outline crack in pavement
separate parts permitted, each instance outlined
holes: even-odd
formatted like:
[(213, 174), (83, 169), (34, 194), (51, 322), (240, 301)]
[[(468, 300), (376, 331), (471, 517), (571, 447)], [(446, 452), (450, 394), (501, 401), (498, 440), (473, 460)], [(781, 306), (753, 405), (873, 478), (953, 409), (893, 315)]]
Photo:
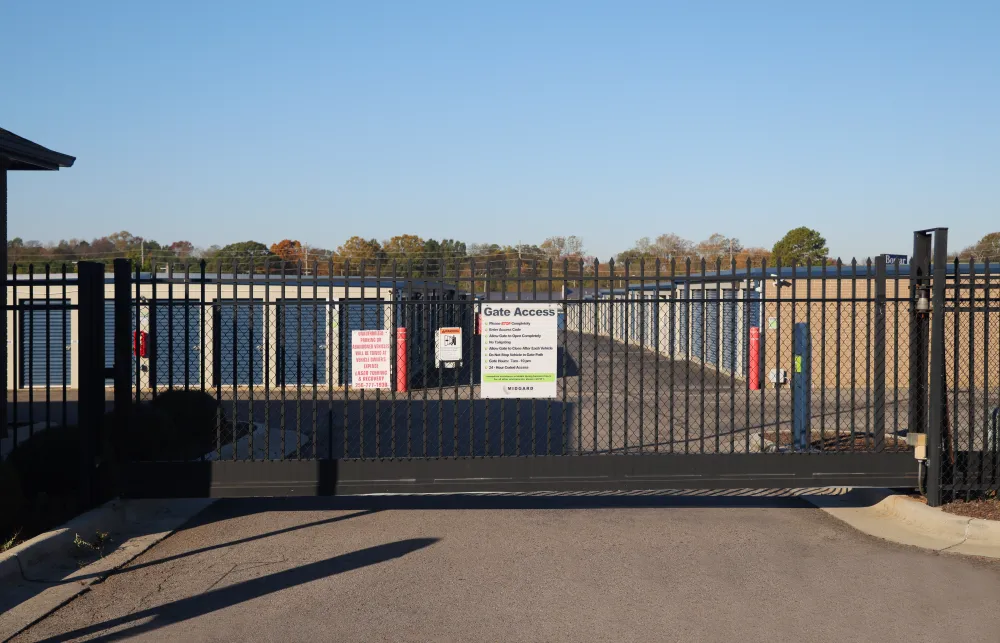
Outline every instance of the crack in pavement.
[(203, 594), (209, 592), (233, 572), (240, 565), (233, 563), (231, 567), (214, 582), (205, 590), (204, 590)]
[(962, 540), (954, 544), (944, 548), (937, 551), (941, 552), (946, 552), (967, 542), (969, 537), (969, 533), (971, 526), (972, 518), (969, 518), (965, 523), (964, 532)]

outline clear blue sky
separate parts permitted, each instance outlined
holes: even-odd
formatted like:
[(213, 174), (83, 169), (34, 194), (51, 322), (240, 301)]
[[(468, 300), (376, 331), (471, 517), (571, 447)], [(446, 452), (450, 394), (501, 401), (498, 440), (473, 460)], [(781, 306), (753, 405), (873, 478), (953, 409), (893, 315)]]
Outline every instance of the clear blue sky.
[(470, 241), (536, 242), (555, 234), (584, 236), (588, 250), (604, 258), (643, 237), (672, 231), (697, 241), (716, 231), (737, 236), (747, 245), (770, 245), (789, 228), (805, 224), (824, 232), (833, 253), (846, 257), (910, 251), (913, 228), (950, 225), (953, 246), (966, 245), (1000, 226), (1000, 3), (995, 0), (685, 1), (373, 1), (125, 0), (18, 2), (0, 1), (0, 126), (79, 158), (76, 167), (58, 173), (15, 173), (10, 186), (10, 235), (43, 241), (103, 235), (121, 229), (163, 242), (186, 239), (203, 246), (251, 238), (268, 243), (288, 236), (329, 248), (355, 234), (382, 239), (400, 232)]

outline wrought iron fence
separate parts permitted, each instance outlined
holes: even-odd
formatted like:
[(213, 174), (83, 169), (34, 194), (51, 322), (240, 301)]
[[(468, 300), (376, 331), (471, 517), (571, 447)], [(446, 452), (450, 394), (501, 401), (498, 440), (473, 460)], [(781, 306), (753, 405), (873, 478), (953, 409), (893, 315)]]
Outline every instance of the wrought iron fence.
[(997, 432), (1000, 419), (1000, 344), (997, 334), (1000, 329), (1000, 273), (988, 262), (978, 263), (973, 259), (968, 262), (975, 270), (962, 270), (957, 260), (951, 265), (944, 293), (943, 333), (944, 339), (943, 400), (941, 442), (941, 486), (944, 500), (959, 497), (967, 498), (987, 492), (1000, 491), (1000, 437)]
[(6, 386), (6, 419), (3, 438), (3, 458), (14, 451), (18, 445), (50, 427), (71, 425), (77, 422), (76, 390), (78, 383), (76, 373), (78, 330), (76, 322), (78, 310), (78, 292), (76, 275), (70, 273), (67, 266), (20, 267), (14, 264), (7, 282), (8, 292), (6, 311), (8, 317), (7, 358), (4, 379)]
[[(919, 267), (880, 260), (771, 267), (685, 261), (592, 266), (576, 262), (518, 262), (511, 271), (484, 270), (473, 260), (422, 266), (375, 263), (341, 268), (298, 265), (170, 265), (153, 273), (131, 272), (127, 265), (90, 275), (92, 295), (81, 296), (83, 282), (64, 270), (14, 268), (8, 279), (8, 433), (10, 448), (46, 426), (78, 423), (82, 383), (100, 383), (98, 415), (120, 407), (133, 416), (169, 393), (193, 392), (212, 402), (212, 420), (187, 450), (151, 443), (133, 454), (139, 462), (488, 461), (525, 457), (566, 460), (609, 463), (608, 456), (649, 459), (651, 467), (677, 468), (675, 456), (705, 456), (697, 472), (712, 470), (716, 484), (750, 457), (758, 484), (802, 484), (802, 472), (888, 472), (881, 482), (916, 479), (910, 438), (934, 422), (927, 394), (930, 319), (918, 310)], [(940, 483), (945, 493), (970, 493), (997, 488), (998, 360), (995, 271), (962, 262), (949, 266), (947, 294), (938, 312), (945, 339), (940, 355), (944, 375)], [(558, 308), (556, 393), (543, 399), (495, 399), (483, 395), (480, 310), (485, 303), (552, 304)], [(374, 389), (354, 378), (351, 352), (356, 331), (381, 331), (391, 367)], [(437, 330), (461, 328), (460, 363), (443, 365), (435, 358)], [(845, 457), (874, 456), (868, 465)]]
[[(880, 451), (906, 449), (909, 352), (907, 316), (911, 297), (898, 264), (877, 272), (873, 263), (763, 267), (664, 263), (611, 266), (607, 277), (578, 266), (519, 262), (515, 274), (494, 275), (496, 284), (484, 283), (474, 260), (444, 267), (436, 280), (425, 272), (359, 265), (358, 276), (329, 276), (315, 266), (206, 266), (168, 266), (154, 274), (133, 273), (130, 286), (131, 389), (134, 404), (149, 402), (166, 391), (197, 390), (213, 396), (219, 408), (214, 458), (263, 459), (619, 454)], [(483, 301), (556, 302), (560, 310), (558, 390), (555, 399), (483, 400), (477, 315)], [(12, 331), (29, 339), (11, 358), (14, 365), (32, 361), (37, 350), (71, 365), (76, 358), (70, 345), (63, 353), (47, 338), (38, 349), (38, 334), (73, 333), (74, 283), (69, 275), (43, 281), (15, 277), (12, 309), (31, 320)], [(353, 386), (350, 355), (354, 330), (405, 329), (405, 342), (390, 341), (394, 374), (388, 387), (373, 390)], [(52, 369), (48, 357), (26, 371), (12, 392), (12, 405), (38, 394), (33, 384), (44, 370), (46, 396), (54, 385), (68, 401), (74, 384), (72, 369)], [(434, 333), (444, 325), (462, 328), (462, 364), (444, 369), (434, 359)], [(116, 335), (112, 278), (104, 285), (106, 385), (110, 386)], [(67, 322), (57, 328), (48, 323), (55, 309)], [(225, 432), (226, 422), (241, 428)]]

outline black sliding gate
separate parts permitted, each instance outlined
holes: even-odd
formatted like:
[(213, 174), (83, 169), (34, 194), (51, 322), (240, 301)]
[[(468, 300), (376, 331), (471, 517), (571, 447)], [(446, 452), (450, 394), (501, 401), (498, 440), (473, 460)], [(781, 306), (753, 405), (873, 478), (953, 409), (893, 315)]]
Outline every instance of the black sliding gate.
[[(200, 377), (150, 379), (130, 352), (119, 355), (128, 365), (129, 430), (140, 445), (120, 478), (124, 494), (135, 496), (212, 496), (503, 491), (601, 491), (670, 488), (752, 488), (842, 486), (917, 487), (918, 466), (907, 438), (912, 421), (910, 355), (914, 303), (906, 268), (880, 259), (875, 262), (794, 266), (743, 266), (700, 263), (584, 264), (578, 261), (515, 261), (502, 272), (472, 260), (437, 266), (298, 266), (290, 278), (286, 266), (187, 267), (115, 284), (133, 319), (139, 301), (163, 306), (180, 319), (208, 320), (181, 327), (184, 342), (151, 338), (159, 364), (190, 364)], [(506, 300), (528, 306), (544, 303), (558, 306), (556, 395), (538, 399), (483, 399), (479, 312), (484, 302)], [(156, 428), (181, 433), (191, 443), (157, 452), (163, 441), (143, 438), (145, 407), (170, 410), (170, 397), (215, 408), (212, 417), (196, 426)], [(365, 390), (354, 383), (351, 348), (355, 332), (380, 332), (392, 366), (387, 388)], [(445, 368), (434, 359), (436, 332), (441, 327), (461, 328), (462, 363)]]
[[(100, 433), (112, 426), (120, 462), (115, 481), (127, 496), (225, 496), (456, 492), (598, 491), (661, 489), (869, 486), (914, 488), (926, 484), (930, 502), (1000, 488), (1000, 360), (995, 335), (1000, 326), (1000, 269), (972, 261), (947, 262), (945, 229), (917, 234), (911, 259), (782, 266), (650, 261), (628, 264), (514, 260), (502, 269), (475, 260), (386, 266), (378, 264), (296, 266), (292, 275), (288, 265), (193, 266), (133, 275), (127, 262), (117, 262), (113, 279), (94, 266), (81, 267), (76, 299), (68, 277), (7, 281), (18, 290), (12, 302), (16, 384), (57, 381), (59, 396), (30, 387), (10, 390), (15, 430), (39, 430), (42, 411), (47, 422), (74, 422), (94, 432), (93, 451), (103, 448)], [(480, 310), (497, 301), (557, 307), (555, 396), (535, 399), (486, 399), (483, 394)], [(389, 355), (390, 372), (381, 389), (358, 387), (352, 352), (359, 338)], [(461, 363), (445, 366), (435, 360), (435, 340), (440, 328), (461, 328)], [(78, 338), (78, 355), (53, 359), (46, 336), (65, 330)], [(54, 306), (69, 321), (55, 329), (36, 312)], [(47, 287), (56, 303), (39, 306)], [(67, 363), (69, 376), (48, 365)]]

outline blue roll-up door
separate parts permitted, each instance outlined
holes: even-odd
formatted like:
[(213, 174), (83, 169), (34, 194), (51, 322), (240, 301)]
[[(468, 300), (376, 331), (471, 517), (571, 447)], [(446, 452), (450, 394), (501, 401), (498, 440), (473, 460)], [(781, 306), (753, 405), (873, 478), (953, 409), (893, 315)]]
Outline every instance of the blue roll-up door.
[(278, 381), (282, 384), (325, 385), (327, 381), (327, 343), (326, 326), (328, 302), (324, 300), (284, 300), (279, 304), (277, 346), (280, 357), (278, 361)]
[(690, 328), (690, 315), (691, 303), (684, 300), (690, 297), (690, 289), (685, 287), (680, 290), (679, 297), (680, 301), (675, 304), (676, 309), (676, 320), (679, 343), (678, 352), (686, 358), (690, 356), (689, 348)]
[[(200, 382), (201, 360), (200, 356), (201, 344), (201, 304), (197, 301), (188, 301), (158, 302), (151, 307), (150, 332), (150, 340), (152, 352), (149, 361), (151, 373), (150, 379), (157, 386), (173, 386), (196, 385)], [(261, 332), (262, 325), (257, 323), (257, 334)]]
[(702, 359), (704, 352), (705, 305), (703, 300), (704, 296), (704, 291), (700, 289), (691, 291), (692, 307), (692, 354), (695, 358)]
[(66, 300), (25, 300), (20, 303), (21, 312), (19, 321), (21, 334), (20, 343), (19, 376), (20, 387), (45, 386), (69, 386), (72, 358), (71, 330), (72, 326), (71, 314)]
[(709, 364), (717, 364), (719, 359), (719, 335), (720, 305), (718, 302), (719, 295), (718, 290), (710, 290), (706, 292), (705, 317), (706, 333), (705, 362)]
[(214, 331), (215, 353), (215, 380), (223, 385), (259, 385), (264, 383), (264, 346), (268, 340), (267, 330), (264, 326), (264, 305), (255, 301), (244, 300), (236, 302), (226, 300), (215, 305), (215, 327)]
[(723, 292), (724, 302), (722, 312), (722, 367), (730, 371), (737, 371), (737, 332), (738, 322), (737, 315), (736, 290), (729, 289)]
[[(342, 305), (341, 340), (340, 345), (342, 349), (340, 353), (341, 371), (343, 375), (340, 381), (351, 383), (351, 362), (352, 330), (379, 330), (384, 328), (384, 321), (382, 311), (382, 300), (374, 299), (370, 300), (349, 302)], [(421, 319), (420, 308), (416, 307), (416, 317)], [(421, 328), (426, 324), (420, 323)]]
[[(105, 368), (110, 369), (114, 367), (114, 300), (105, 300), (104, 310), (105, 318)], [(105, 385), (110, 386), (114, 383), (112, 378), (105, 378)]]

